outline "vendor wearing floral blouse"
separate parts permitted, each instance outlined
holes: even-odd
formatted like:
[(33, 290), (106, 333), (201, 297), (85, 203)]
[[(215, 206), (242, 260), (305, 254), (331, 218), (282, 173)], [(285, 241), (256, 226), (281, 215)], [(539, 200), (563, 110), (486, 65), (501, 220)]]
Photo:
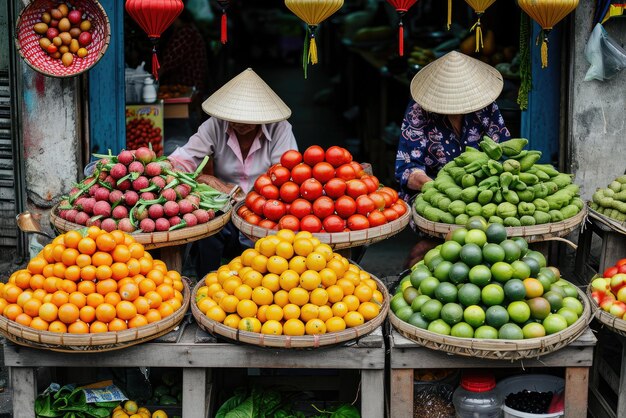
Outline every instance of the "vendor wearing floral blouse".
[(444, 165), (462, 153), (467, 146), (477, 147), (483, 135), (487, 135), (497, 142), (508, 140), (510, 135), (498, 108), (494, 101), (499, 95), (503, 86), (503, 80), (499, 72), (489, 65), (460, 53), (453, 51), (433, 62), (416, 74), (411, 83), (411, 94), (413, 98), (408, 105), (402, 124), (395, 167), (395, 175), (401, 186), (401, 196), (407, 200), (421, 190), (423, 184), (434, 178)]

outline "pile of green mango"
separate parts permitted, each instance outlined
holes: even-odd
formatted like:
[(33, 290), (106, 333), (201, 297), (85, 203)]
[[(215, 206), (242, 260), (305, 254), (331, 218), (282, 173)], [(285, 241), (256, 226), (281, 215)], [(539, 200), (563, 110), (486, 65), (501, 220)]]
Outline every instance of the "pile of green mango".
[(610, 183), (608, 187), (603, 189), (601, 188), (597, 189), (593, 195), (590, 207), (596, 211), (606, 216), (621, 222), (626, 222), (626, 175), (622, 175)]
[(499, 223), (509, 227), (528, 226), (557, 222), (574, 216), (582, 210), (584, 203), (579, 196), (579, 186), (572, 183), (572, 175), (560, 173), (550, 164), (536, 164), (542, 155), (540, 151), (525, 150), (529, 140), (521, 138), (512, 139), (498, 144), (485, 135), (479, 145), (481, 150), (469, 147), (461, 154), (442, 168), (435, 179), (425, 184), (414, 202), (414, 210), (423, 217), (434, 222), (463, 225), (473, 216), (480, 216), (490, 223)]

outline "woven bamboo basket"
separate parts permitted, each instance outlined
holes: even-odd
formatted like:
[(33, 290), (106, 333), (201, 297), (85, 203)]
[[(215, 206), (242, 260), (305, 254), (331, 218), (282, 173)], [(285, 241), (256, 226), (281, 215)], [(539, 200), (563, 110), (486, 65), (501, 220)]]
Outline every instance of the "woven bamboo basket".
[(42, 13), (57, 6), (62, 2), (55, 0), (33, 0), (22, 10), (16, 23), (15, 40), (16, 48), (19, 54), (32, 69), (47, 76), (59, 78), (72, 77), (87, 71), (99, 61), (106, 51), (109, 45), (111, 32), (109, 19), (103, 7), (95, 0), (70, 0), (70, 4), (83, 11), (87, 18), (92, 24), (92, 42), (87, 47), (88, 55), (83, 58), (75, 56), (71, 66), (65, 67), (60, 59), (53, 59), (39, 45), (40, 36), (34, 32), (33, 26), (40, 21)]
[[(561, 238), (566, 236), (578, 227), (584, 220), (588, 212), (584, 207), (579, 213), (572, 217), (560, 222), (536, 225), (532, 226), (510, 227), (506, 228), (508, 237), (515, 237), (517, 236), (525, 238), (529, 243), (536, 242), (540, 242), (556, 238)], [(412, 210), (413, 219), (417, 227), (426, 234), (436, 237), (445, 238), (448, 233), (458, 228), (463, 227), (463, 225), (449, 224), (429, 221)]]
[(600, 213), (595, 210), (588, 207), (589, 217), (594, 219), (598, 221), (606, 226), (610, 228), (614, 231), (626, 235), (626, 223), (620, 222), (605, 215)]
[[(211, 334), (229, 339), (234, 341), (263, 347), (284, 348), (307, 348), (312, 349), (339, 344), (362, 337), (373, 331), (383, 323), (389, 310), (389, 295), (385, 286), (378, 278), (371, 276), (376, 282), (384, 300), (379, 313), (375, 318), (357, 327), (347, 329), (343, 331), (311, 336), (276, 336), (234, 329), (209, 318), (201, 312), (195, 303), (191, 304), (193, 315), (200, 328)], [(193, 291), (194, 296), (200, 287), (204, 286), (204, 280), (200, 280)]]
[[(384, 240), (402, 231), (408, 224), (411, 216), (410, 207), (406, 203), (402, 201), (407, 210), (402, 216), (393, 221), (383, 225), (363, 230), (346, 232), (330, 233), (314, 233), (313, 235), (323, 243), (326, 243), (336, 250), (355, 247), (370, 244)], [(253, 241), (276, 233), (276, 230), (264, 228), (249, 223), (245, 221), (237, 214), (237, 210), (246, 203), (242, 201), (237, 204), (233, 210), (232, 219), (234, 225), (245, 235)]]
[(182, 320), (189, 307), (191, 294), (188, 279), (184, 278), (183, 302), (181, 308), (168, 317), (156, 322), (141, 327), (129, 329), (123, 331), (88, 334), (57, 333), (46, 331), (41, 331), (21, 325), (0, 315), (0, 332), (6, 338), (14, 343), (28, 347), (69, 353), (84, 352), (103, 352), (116, 350), (142, 343), (159, 337), (168, 333), (177, 327)]
[(501, 360), (517, 360), (527, 358), (537, 358), (563, 348), (576, 339), (585, 331), (591, 318), (591, 311), (590, 304), (583, 291), (577, 288), (580, 299), (584, 307), (583, 313), (576, 322), (562, 331), (545, 337), (521, 340), (510, 340), (463, 338), (437, 334), (411, 325), (401, 320), (391, 310), (389, 314), (390, 322), (399, 333), (420, 345), (434, 350), (443, 351), (456, 355)]
[[(209, 222), (191, 227), (187, 227), (173, 231), (168, 231), (148, 233), (132, 233), (133, 238), (144, 246), (146, 250), (171, 246), (180, 245), (213, 235), (221, 231), (231, 218), (232, 206), (229, 204), (223, 211), (224, 213), (217, 216)], [(72, 230), (82, 229), (85, 226), (69, 222), (58, 216), (58, 204), (52, 208), (50, 215), (50, 222), (55, 228), (62, 233)]]
[[(586, 290), (587, 295), (590, 302), (592, 314), (595, 319), (599, 321), (602, 325), (606, 327), (613, 332), (621, 336), (626, 337), (626, 321), (611, 314), (603, 310), (595, 301), (591, 295), (592, 292), (591, 281)], [(600, 276), (595, 275), (592, 280)]]

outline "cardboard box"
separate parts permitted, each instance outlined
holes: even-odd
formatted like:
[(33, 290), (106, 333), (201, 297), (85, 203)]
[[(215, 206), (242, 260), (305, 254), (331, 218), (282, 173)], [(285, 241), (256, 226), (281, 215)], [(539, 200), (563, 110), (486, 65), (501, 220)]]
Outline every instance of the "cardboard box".
[(126, 145), (127, 149), (135, 149), (152, 144), (152, 148), (159, 156), (163, 154), (164, 140), (164, 119), (163, 102), (162, 100), (152, 104), (146, 104), (126, 105)]

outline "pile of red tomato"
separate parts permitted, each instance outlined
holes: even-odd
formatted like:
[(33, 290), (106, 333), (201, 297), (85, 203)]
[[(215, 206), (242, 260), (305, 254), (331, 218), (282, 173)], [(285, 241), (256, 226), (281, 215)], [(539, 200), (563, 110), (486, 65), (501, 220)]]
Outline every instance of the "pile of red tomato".
[(238, 215), (249, 223), (270, 229), (289, 229), (294, 231), (325, 232), (330, 233), (360, 230), (382, 225), (395, 220), (406, 213), (406, 206), (402, 201), (398, 201), (398, 193), (390, 187), (382, 187), (375, 176), (366, 174), (360, 164), (353, 161), (352, 156), (346, 149), (334, 145), (325, 151), (319, 146), (311, 146), (303, 154), (294, 150), (287, 151), (281, 156), (280, 163), (274, 165), (264, 174), (258, 177), (254, 184), (254, 189), (246, 195), (245, 204), (238, 209)]

